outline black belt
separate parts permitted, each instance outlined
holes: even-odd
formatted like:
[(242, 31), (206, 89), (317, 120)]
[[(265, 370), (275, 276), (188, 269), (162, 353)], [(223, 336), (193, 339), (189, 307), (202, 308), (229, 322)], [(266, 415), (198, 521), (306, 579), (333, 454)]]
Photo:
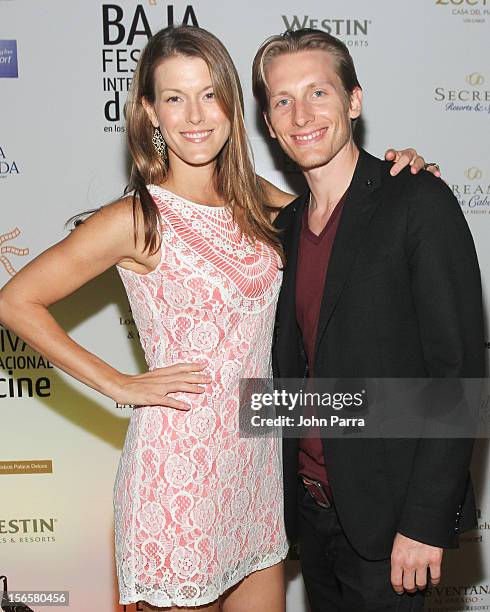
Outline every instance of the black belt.
[(305, 488), (317, 505), (323, 508), (330, 508), (333, 504), (332, 493), (330, 487), (326, 488), (321, 482), (307, 477), (303, 475), (300, 475), (300, 478)]

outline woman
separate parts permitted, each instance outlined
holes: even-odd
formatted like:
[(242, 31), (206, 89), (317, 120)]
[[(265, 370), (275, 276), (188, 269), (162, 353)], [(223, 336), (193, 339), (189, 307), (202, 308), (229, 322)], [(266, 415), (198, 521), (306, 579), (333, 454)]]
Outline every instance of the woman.
[[(130, 186), (134, 193), (100, 209), (63, 240), (32, 261), (0, 291), (0, 320), (59, 368), (119, 403), (134, 405), (114, 489), (117, 566), (121, 604), (143, 601), (157, 607), (200, 607), (205, 611), (246, 612), (285, 610), (282, 562), (288, 550), (282, 519), (281, 459), (277, 440), (238, 438), (238, 386), (240, 378), (270, 376), (270, 350), (275, 308), (281, 280), (281, 248), (264, 203), (278, 208), (293, 198), (257, 179), (248, 155), (239, 78), (227, 51), (213, 35), (199, 28), (163, 29), (150, 40), (139, 61), (127, 106), (127, 134), (133, 162)], [(126, 288), (150, 371), (139, 375), (124, 375), (70, 339), (50, 315), (47, 308), (115, 264)]]

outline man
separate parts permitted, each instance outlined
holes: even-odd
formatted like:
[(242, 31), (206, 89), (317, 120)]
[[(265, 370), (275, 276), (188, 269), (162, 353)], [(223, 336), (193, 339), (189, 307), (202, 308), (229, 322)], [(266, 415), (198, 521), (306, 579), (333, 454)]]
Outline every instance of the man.
[[(268, 39), (256, 54), (253, 71), (254, 93), (261, 106), (271, 134), (303, 171), (310, 190), (281, 211), (275, 223), (282, 232), (287, 261), (279, 304), (274, 357), (275, 376), (282, 378), (333, 377), (419, 378), (424, 377), (484, 377), (481, 291), (479, 270), (473, 242), (460, 207), (447, 185), (425, 172), (413, 177), (408, 170), (393, 178), (388, 164), (357, 148), (353, 139), (353, 127), (362, 110), (362, 92), (349, 51), (341, 41), (319, 30), (301, 30)], [(474, 500), (468, 471), (472, 450), (471, 439), (305, 439), (284, 441), (285, 519), (289, 538), (299, 540), (302, 569), (312, 612), (342, 610), (350, 612), (421, 609), (428, 576), (433, 584), (439, 583), (443, 549), (458, 546), (458, 533), (475, 525)]]

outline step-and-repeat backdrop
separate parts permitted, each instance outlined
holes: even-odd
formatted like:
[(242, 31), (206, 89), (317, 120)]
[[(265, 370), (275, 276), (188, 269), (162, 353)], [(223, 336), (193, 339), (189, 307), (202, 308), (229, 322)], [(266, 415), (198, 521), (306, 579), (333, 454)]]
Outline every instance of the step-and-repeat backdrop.
[[(360, 138), (367, 149), (381, 157), (386, 147), (416, 146), (427, 160), (439, 162), (465, 214), (475, 239), (482, 271), (486, 304), (490, 293), (490, 160), (488, 152), (490, 113), (490, 0), (379, 0), (370, 3), (359, 0), (279, 0), (239, 2), (196, 0), (140, 0), (69, 2), (65, 0), (0, 0), (0, 286), (39, 253), (66, 235), (65, 221), (75, 213), (96, 207), (120, 195), (126, 183), (128, 166), (123, 107), (137, 58), (151, 33), (172, 23), (196, 24), (212, 31), (225, 43), (237, 65), (245, 91), (247, 122), (258, 172), (285, 189), (301, 190), (301, 177), (294, 173), (268, 139), (251, 95), (251, 62), (257, 46), (270, 34), (305, 26), (320, 28), (344, 39), (354, 57), (366, 96)], [(69, 591), (69, 609), (78, 612), (119, 612), (113, 555), (112, 486), (130, 412), (63, 375), (9, 330), (0, 328), (0, 575), (6, 575), (10, 590)], [(145, 368), (136, 330), (125, 294), (114, 270), (110, 270), (52, 308), (53, 315), (75, 340), (124, 372), (135, 372)], [(428, 611), (490, 610), (490, 493), (485, 485), (489, 462), (486, 443), (478, 444), (473, 463), (479, 510), (479, 529), (462, 537), (460, 552), (447, 554), (443, 586), (433, 590), (427, 601)], [(296, 560), (288, 561), (288, 610), (307, 610)]]

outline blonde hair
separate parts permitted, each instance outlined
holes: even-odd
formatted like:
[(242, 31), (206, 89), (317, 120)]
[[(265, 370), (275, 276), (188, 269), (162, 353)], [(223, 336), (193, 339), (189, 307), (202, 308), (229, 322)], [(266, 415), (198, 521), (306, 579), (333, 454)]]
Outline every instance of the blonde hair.
[(155, 100), (154, 74), (156, 68), (163, 59), (177, 55), (202, 58), (209, 69), (217, 102), (231, 124), (230, 136), (217, 158), (215, 181), (216, 190), (231, 209), (235, 220), (244, 235), (252, 241), (257, 239), (270, 245), (282, 256), (281, 245), (276, 231), (272, 225), (266, 210), (266, 195), (255, 173), (245, 129), (243, 109), (243, 96), (237, 71), (225, 47), (215, 36), (202, 28), (190, 26), (179, 26), (162, 29), (151, 38), (142, 53), (138, 62), (125, 108), (128, 147), (132, 158), (132, 166), (128, 190), (134, 190), (133, 211), (136, 226), (136, 209), (139, 204), (143, 215), (145, 237), (144, 246), (152, 253), (159, 248), (159, 213), (146, 187), (150, 183), (162, 184), (166, 181), (168, 167), (156, 151), (152, 142), (154, 129), (142, 104), (142, 99), (146, 98), (152, 104)]
[(262, 112), (268, 113), (269, 102), (268, 93), (268, 88), (265, 77), (265, 67), (275, 57), (281, 55), (316, 49), (324, 50), (331, 54), (335, 61), (335, 70), (341, 81), (347, 101), (356, 87), (361, 88), (357, 76), (353, 60), (346, 45), (335, 37), (323, 31), (308, 28), (291, 31), (289, 30), (283, 34), (270, 37), (261, 45), (254, 58), (252, 72), (253, 93), (261, 108)]

